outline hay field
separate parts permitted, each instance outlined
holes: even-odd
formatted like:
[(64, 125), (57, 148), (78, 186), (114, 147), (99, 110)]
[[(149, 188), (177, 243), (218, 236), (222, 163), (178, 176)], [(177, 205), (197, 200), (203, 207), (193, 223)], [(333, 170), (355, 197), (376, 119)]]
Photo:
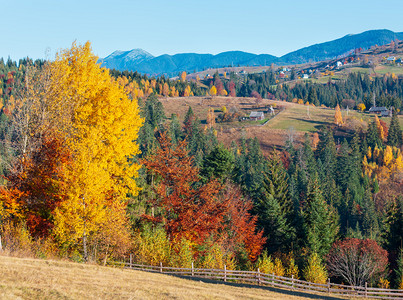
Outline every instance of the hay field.
[[(167, 275), (92, 265), (87, 265), (62, 261), (55, 261), (17, 258), (0, 256), (0, 299), (289, 299), (293, 300), (310, 299), (326, 299), (327, 297), (300, 292), (295, 292), (279, 289), (237, 284), (227, 284), (205, 280), (191, 280)], [(328, 299), (337, 299), (332, 296)]]

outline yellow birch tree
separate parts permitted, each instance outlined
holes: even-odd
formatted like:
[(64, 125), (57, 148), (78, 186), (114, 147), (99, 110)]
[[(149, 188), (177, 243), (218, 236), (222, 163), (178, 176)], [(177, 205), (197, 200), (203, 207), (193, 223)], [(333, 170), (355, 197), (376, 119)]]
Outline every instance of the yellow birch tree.
[(335, 109), (335, 113), (334, 117), (335, 119), (335, 123), (339, 126), (341, 126), (343, 123), (342, 115), (341, 112), (340, 107), (337, 103), (337, 105)]
[[(66, 198), (56, 210), (54, 233), (60, 243), (71, 249), (83, 247), (84, 260), (87, 258), (87, 244), (109, 220), (107, 215), (113, 214), (125, 218), (123, 214), (113, 213), (113, 209), (125, 207), (128, 193), (137, 194), (138, 190), (133, 178), (137, 176), (139, 164), (129, 163), (131, 157), (139, 153), (139, 148), (135, 141), (143, 121), (139, 116), (139, 109), (136, 101), (129, 100), (121, 85), (111, 77), (108, 70), (100, 67), (88, 41), (84, 46), (77, 46), (74, 42), (72, 47), (59, 53), (51, 66), (52, 73), (48, 101), (49, 113), (57, 116), (58, 123), (56, 127), (64, 135), (66, 144), (72, 152), (73, 158), (73, 163), (67, 166), (67, 172), (66, 177), (68, 182), (65, 193)], [(117, 226), (118, 230), (109, 234), (121, 235), (121, 226)]]

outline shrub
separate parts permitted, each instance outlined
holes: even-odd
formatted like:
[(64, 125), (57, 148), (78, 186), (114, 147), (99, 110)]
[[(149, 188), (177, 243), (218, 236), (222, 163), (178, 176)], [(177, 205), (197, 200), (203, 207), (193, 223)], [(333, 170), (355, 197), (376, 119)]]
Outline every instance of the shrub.
[(307, 265), (303, 271), (303, 275), (305, 279), (306, 280), (310, 282), (322, 284), (324, 284), (327, 282), (328, 276), (325, 266), (323, 266), (321, 260), (318, 255), (317, 253), (312, 253), (308, 259), (308, 261)]
[(158, 265), (161, 263), (167, 265), (169, 258), (171, 249), (170, 242), (164, 229), (159, 227), (153, 228), (150, 226), (145, 226), (143, 230), (135, 235), (134, 240), (134, 247), (136, 259), (139, 262), (152, 265)]
[(181, 240), (174, 244), (171, 250), (170, 259), (170, 265), (174, 267), (187, 268), (191, 268), (193, 260), (194, 254), (192, 242), (184, 238), (181, 239)]
[(362, 286), (369, 281), (375, 281), (382, 276), (386, 269), (388, 262), (387, 251), (381, 248), (375, 241), (368, 239), (347, 238), (345, 239), (334, 243), (327, 257), (328, 268), (332, 275), (340, 278), (346, 281), (351, 285), (358, 286)]
[(24, 223), (19, 223), (5, 222), (2, 227), (0, 232), (2, 239), (2, 245), (3, 251), (8, 254), (14, 256), (33, 257), (35, 253), (34, 248), (34, 243), (28, 230)]

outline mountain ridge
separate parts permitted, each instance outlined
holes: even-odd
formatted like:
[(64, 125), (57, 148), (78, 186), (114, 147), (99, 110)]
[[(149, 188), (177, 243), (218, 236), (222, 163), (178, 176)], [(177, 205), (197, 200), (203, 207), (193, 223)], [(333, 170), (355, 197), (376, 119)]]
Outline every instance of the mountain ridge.
[(110, 69), (134, 71), (151, 75), (162, 75), (175, 76), (182, 71), (192, 72), (210, 68), (214, 68), (230, 66), (247, 66), (270, 65), (271, 63), (287, 65), (314, 62), (336, 58), (355, 49), (360, 48), (367, 49), (375, 45), (385, 45), (396, 39), (403, 39), (403, 32), (395, 32), (385, 29), (379, 29), (375, 30), (370, 30), (357, 34), (349, 34), (337, 39), (305, 47), (288, 53), (280, 57), (278, 57), (268, 54), (255, 54), (236, 50), (223, 52), (215, 55), (211, 54), (185, 53), (180, 53), (172, 55), (164, 54), (156, 57), (144, 50), (139, 48), (126, 51), (117, 50), (102, 60), (102, 65)]

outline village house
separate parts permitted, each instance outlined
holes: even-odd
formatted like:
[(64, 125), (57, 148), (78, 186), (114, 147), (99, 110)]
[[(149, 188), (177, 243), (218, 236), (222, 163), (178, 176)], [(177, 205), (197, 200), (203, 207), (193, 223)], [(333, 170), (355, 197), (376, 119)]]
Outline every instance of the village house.
[(389, 110), (385, 107), (376, 107), (374, 106), (369, 109), (369, 113), (373, 113), (378, 114), (382, 116), (388, 116), (389, 114)]
[(256, 111), (252, 111), (249, 116), (249, 119), (254, 121), (259, 120), (263, 120), (264, 118), (264, 112), (261, 111), (257, 112)]

